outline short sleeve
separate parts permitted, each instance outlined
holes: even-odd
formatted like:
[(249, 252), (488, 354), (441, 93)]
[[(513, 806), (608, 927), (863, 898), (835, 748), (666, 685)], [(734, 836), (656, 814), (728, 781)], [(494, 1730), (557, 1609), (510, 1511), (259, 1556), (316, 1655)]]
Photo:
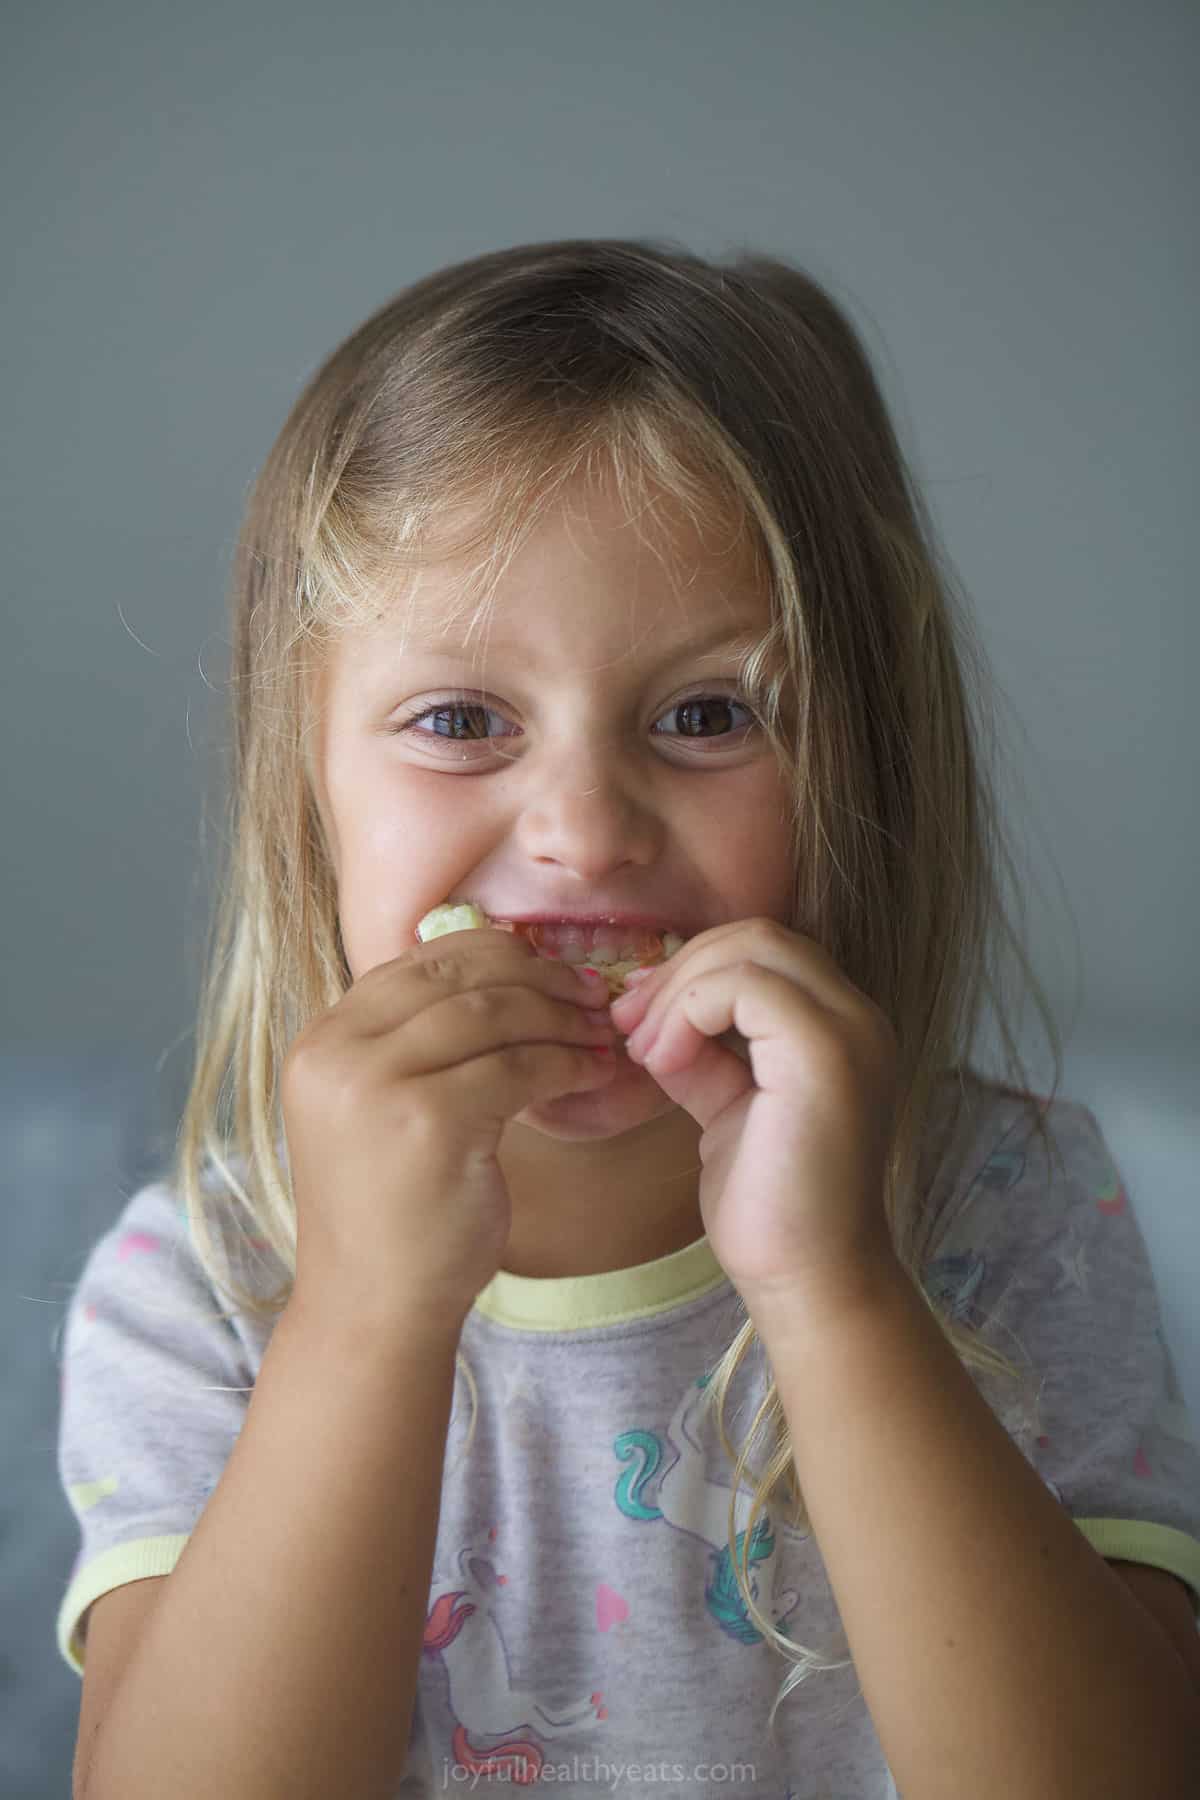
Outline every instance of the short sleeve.
[(1186, 1583), (1200, 1619), (1200, 1448), (1163, 1328), (1154, 1276), (1129, 1193), (1092, 1112), (1080, 1103), (1060, 1100), (1050, 1110), (1049, 1123), (1057, 1153), (1050, 1156), (1025, 1113), (1015, 1106), (994, 1116), (964, 1172), (962, 1194), (937, 1237), (926, 1290), (958, 1321), (1019, 1366), (1021, 1385), (970, 1367), (973, 1378), (1025, 1455), (1100, 1555), (1162, 1567)]
[(86, 1645), (80, 1630), (88, 1605), (107, 1591), (137, 1579), (170, 1573), (226, 1464), (245, 1417), (254, 1380), (246, 1346), (195, 1257), (178, 1200), (167, 1186), (155, 1183), (132, 1196), (114, 1226), (92, 1247), (69, 1304), (62, 1337), (58, 1463), (60, 1481), (79, 1526), (80, 1546), (57, 1618), (57, 1646), (70, 1667), (82, 1675)]

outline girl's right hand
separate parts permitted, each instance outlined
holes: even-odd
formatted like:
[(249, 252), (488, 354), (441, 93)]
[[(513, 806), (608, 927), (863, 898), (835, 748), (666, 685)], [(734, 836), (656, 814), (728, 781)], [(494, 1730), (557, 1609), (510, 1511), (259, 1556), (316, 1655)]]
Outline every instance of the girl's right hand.
[(506, 1122), (533, 1103), (606, 1084), (615, 1065), (593, 1055), (594, 1046), (614, 1043), (604, 983), (588, 984), (565, 962), (540, 958), (521, 935), (489, 927), (445, 934), (365, 973), (340, 1000), (297, 1034), (283, 1061), (280, 1096), (297, 1219), (296, 1291), (320, 1294), (371, 1322), (459, 1330), (476, 1297), (499, 1269), (511, 1225), (511, 1200), (496, 1154)]

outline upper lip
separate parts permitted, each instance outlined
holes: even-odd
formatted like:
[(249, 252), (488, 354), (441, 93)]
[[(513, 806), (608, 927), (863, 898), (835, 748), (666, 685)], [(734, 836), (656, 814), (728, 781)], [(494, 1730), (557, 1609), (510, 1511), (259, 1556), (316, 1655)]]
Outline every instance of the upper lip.
[(529, 914), (497, 913), (490, 915), (508, 922), (553, 925), (570, 925), (587, 928), (611, 925), (660, 932), (672, 931), (680, 935), (690, 935), (687, 929), (676, 920), (655, 915), (617, 911), (598, 913), (580, 913), (560, 910), (549, 914)]

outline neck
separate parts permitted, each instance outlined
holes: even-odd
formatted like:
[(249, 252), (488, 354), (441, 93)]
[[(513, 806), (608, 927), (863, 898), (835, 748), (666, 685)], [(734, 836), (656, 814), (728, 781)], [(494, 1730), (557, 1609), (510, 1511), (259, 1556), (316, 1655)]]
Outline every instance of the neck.
[(502, 1267), (511, 1274), (540, 1279), (600, 1274), (637, 1266), (683, 1249), (705, 1234), (698, 1201), (700, 1162), (697, 1147), (700, 1130), (690, 1116), (680, 1110), (618, 1136), (586, 1143), (564, 1141), (511, 1122), (500, 1145), (499, 1160), (512, 1197), (512, 1224)]

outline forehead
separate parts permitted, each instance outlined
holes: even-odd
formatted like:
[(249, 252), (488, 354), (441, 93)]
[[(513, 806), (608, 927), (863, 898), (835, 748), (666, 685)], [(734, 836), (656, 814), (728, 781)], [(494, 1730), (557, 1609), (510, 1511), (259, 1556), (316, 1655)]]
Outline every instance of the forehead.
[(498, 573), (486, 580), (478, 562), (450, 557), (410, 572), (370, 624), (352, 625), (334, 641), (330, 661), (347, 672), (401, 657), (480, 664), (489, 659), (560, 666), (575, 660), (656, 660), (691, 654), (713, 660), (756, 643), (770, 626), (770, 603), (762, 564), (749, 533), (732, 528), (716, 509), (700, 528), (672, 498), (656, 501), (652, 516), (631, 514), (615, 496), (589, 494), (585, 502), (566, 503), (534, 529)]

